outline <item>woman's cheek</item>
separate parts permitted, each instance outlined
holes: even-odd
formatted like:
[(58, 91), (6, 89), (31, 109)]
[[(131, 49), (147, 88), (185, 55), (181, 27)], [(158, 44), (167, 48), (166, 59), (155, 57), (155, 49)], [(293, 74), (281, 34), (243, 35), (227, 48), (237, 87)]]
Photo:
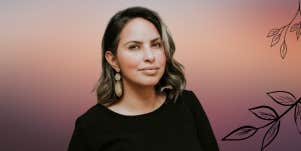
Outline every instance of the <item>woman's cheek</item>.
[(140, 54), (138, 53), (130, 52), (126, 52), (125, 54), (124, 52), (123, 59), (124, 64), (127, 64), (125, 65), (131, 68), (135, 68), (143, 61)]
[(165, 52), (158, 52), (158, 57), (157, 57), (160, 64), (160, 65), (164, 65), (166, 61), (166, 57), (164, 53)]

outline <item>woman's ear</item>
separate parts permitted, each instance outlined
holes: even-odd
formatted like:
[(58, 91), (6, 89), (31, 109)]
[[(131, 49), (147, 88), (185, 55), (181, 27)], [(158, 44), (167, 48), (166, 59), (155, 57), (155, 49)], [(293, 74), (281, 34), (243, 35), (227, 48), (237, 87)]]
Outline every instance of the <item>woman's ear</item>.
[(117, 59), (115, 55), (110, 51), (109, 50), (105, 52), (105, 58), (107, 61), (112, 67), (116, 72), (119, 72), (120, 70), (119, 64)]

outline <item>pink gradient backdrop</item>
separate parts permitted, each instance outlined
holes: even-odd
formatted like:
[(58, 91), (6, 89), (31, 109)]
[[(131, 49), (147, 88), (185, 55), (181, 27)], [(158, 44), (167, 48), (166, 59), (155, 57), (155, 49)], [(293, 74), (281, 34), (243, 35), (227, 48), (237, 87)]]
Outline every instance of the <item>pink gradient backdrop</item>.
[[(280, 114), (285, 109), (277, 106), (265, 93), (269, 91), (286, 90), (294, 93), (297, 97), (301, 97), (301, 72), (300, 68), (301, 58), (300, 42), (296, 40), (293, 33), (288, 34), (288, 52), (285, 60), (281, 59), (279, 53), (279, 45), (269, 48), (270, 40), (265, 37), (270, 29), (287, 24), (294, 14), (297, 8), (297, 0), (284, 1), (276, 0), (247, 0), (243, 1), (235, 0), (220, 1), (200, 0), (175, 1), (159, 0), (108, 0), (98, 1), (94, 0), (84, 1), (12, 1), (0, 1), (0, 12), (1, 21), (0, 32), (1, 72), (0, 76), (1, 94), (1, 125), (0, 150), (66, 150), (74, 127), (75, 118), (96, 103), (96, 97), (90, 92), (101, 72), (100, 43), (105, 27), (110, 17), (119, 10), (131, 6), (145, 6), (158, 12), (169, 27), (176, 43), (177, 49), (175, 56), (185, 67), (186, 78), (188, 82), (187, 89), (193, 90), (197, 95), (209, 117), (220, 147), (221, 151), (246, 150), (254, 151), (259, 150), (264, 133), (260, 131), (253, 137), (247, 140), (238, 142), (222, 142), (221, 139), (230, 131), (243, 125), (261, 125), (264, 124), (247, 110), (252, 107), (262, 105), (272, 105)], [(300, 141), (301, 137), (295, 129), (292, 110), (282, 121), (279, 134), (276, 139), (266, 150), (271, 151), (280, 151), (285, 150), (296, 151), (301, 149)]]

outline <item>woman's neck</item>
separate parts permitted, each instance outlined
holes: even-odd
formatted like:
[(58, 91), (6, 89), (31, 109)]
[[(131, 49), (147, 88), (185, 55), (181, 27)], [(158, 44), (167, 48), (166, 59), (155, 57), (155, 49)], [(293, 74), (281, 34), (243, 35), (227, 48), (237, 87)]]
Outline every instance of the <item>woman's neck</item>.
[(127, 114), (139, 114), (149, 112), (162, 105), (164, 102), (166, 96), (162, 93), (158, 93), (156, 92), (154, 87), (137, 86), (137, 85), (124, 84), (123, 90), (123, 94), (122, 98), (118, 101), (117, 105), (119, 109), (116, 109)]

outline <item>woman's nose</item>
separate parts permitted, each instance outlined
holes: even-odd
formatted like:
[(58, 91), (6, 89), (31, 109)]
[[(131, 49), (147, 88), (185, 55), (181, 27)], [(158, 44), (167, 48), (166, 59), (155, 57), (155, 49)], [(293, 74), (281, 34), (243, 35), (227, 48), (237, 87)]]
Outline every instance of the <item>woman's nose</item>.
[(153, 52), (151, 48), (147, 46), (144, 51), (144, 60), (147, 61), (153, 62), (155, 59), (154, 53)]

